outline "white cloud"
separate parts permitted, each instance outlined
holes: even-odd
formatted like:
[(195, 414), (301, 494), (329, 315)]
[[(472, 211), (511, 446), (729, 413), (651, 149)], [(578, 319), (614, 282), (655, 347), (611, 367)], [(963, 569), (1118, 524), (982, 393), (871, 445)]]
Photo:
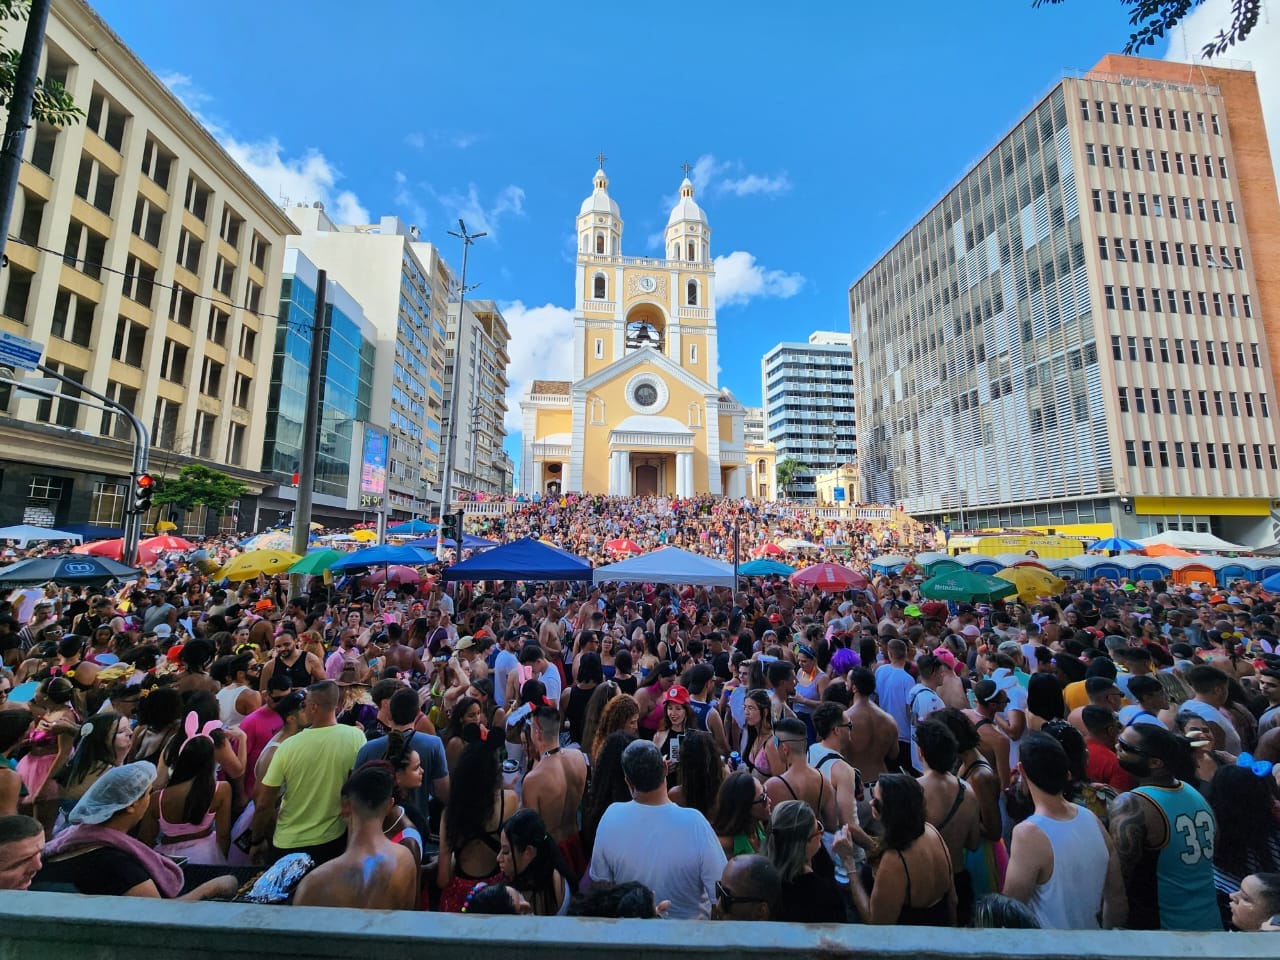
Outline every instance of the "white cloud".
[(368, 223), (371, 215), (353, 191), (337, 189), (343, 174), (316, 147), (309, 148), (299, 155), (289, 155), (275, 136), (259, 140), (238, 140), (220, 122), (206, 111), (213, 98), (198, 88), (189, 76), (178, 72), (169, 72), (158, 76), (221, 144), (226, 151), (264, 191), (275, 202), (286, 200), (291, 203), (321, 201), (331, 219), (341, 223)]
[(434, 130), (428, 133), (413, 131), (405, 135), (404, 142), (411, 147), (418, 150), (425, 150), (429, 144), (444, 145), (457, 150), (464, 150), (478, 142), (480, 138), (477, 134), (461, 131), (448, 131)]
[(519, 401), (530, 381), (535, 379), (568, 380), (572, 377), (573, 342), (574, 332), (572, 310), (549, 303), (528, 308), (521, 300), (499, 304), (511, 334), (508, 352), (511, 359), (507, 372), (509, 384), (506, 396), (508, 406), (505, 421), (508, 431), (519, 431), (522, 426)]
[(484, 232), (496, 237), (500, 220), (508, 215), (523, 216), (525, 192), (521, 187), (514, 185), (505, 186), (488, 204), (482, 200), (475, 184), (470, 184), (466, 194), (450, 193), (439, 197), (440, 202), (453, 220), (460, 218), (465, 220), (469, 232)]
[(1199, 53), (1204, 46), (1215, 39), (1220, 31), (1227, 28), (1233, 20), (1232, 0), (1207, 0), (1169, 32), (1169, 45), (1165, 59), (1195, 64), (1228, 67), (1242, 67), (1241, 61), (1248, 61), (1255, 73), (1276, 177), (1280, 180), (1280, 59), (1274, 52), (1280, 48), (1280, 11), (1273, 3), (1270, 15), (1265, 5), (1256, 26), (1244, 41), (1229, 48), (1220, 56), (1205, 61)]
[(716, 273), (716, 300), (718, 305), (742, 304), (759, 297), (785, 299), (795, 296), (801, 289), (806, 281), (801, 274), (766, 268), (758, 264), (754, 255), (744, 251), (735, 251), (726, 255), (715, 257), (714, 262)]
[(426, 138), (421, 132), (411, 132), (405, 136), (405, 143), (411, 147), (420, 150), (424, 149), (426, 144)]
[(787, 192), (791, 189), (791, 183), (785, 173), (772, 177), (750, 174), (739, 179), (727, 179), (718, 184), (717, 188), (720, 193), (730, 193), (737, 196), (746, 196), (756, 194), (775, 195)]

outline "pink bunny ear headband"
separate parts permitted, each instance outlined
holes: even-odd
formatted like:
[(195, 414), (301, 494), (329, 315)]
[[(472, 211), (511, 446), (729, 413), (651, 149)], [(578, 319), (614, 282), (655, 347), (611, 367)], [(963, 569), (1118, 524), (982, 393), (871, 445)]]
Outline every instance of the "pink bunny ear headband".
[(199, 724), (199, 717), (194, 710), (187, 714), (184, 724), (186, 738), (179, 750), (180, 754), (194, 740), (202, 738), (212, 741), (211, 733), (222, 727), (221, 721), (217, 719), (209, 721), (201, 728)]

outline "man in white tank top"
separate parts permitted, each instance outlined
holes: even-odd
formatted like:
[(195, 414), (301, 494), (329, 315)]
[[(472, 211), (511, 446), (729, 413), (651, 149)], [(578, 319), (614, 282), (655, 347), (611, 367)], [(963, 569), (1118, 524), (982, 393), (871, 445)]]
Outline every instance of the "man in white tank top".
[(1036, 732), (1024, 735), (1018, 767), (1034, 801), (1035, 813), (1014, 828), (1003, 894), (1027, 904), (1044, 929), (1093, 929), (1121, 927), (1127, 918), (1128, 907), (1119, 860), (1108, 834), (1094, 814), (1066, 799), (1063, 792), (1069, 782), (1069, 765), (1065, 751), (1050, 735)]

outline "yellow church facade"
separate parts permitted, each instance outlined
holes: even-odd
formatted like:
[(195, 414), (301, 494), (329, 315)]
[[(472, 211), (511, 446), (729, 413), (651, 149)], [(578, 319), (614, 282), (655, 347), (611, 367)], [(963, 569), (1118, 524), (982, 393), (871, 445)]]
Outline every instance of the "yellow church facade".
[(728, 390), (719, 387), (714, 265), (710, 250), (711, 229), (686, 176), (665, 230), (663, 257), (631, 257), (622, 254), (623, 221), (602, 166), (594, 178), (592, 194), (582, 204), (577, 219), (573, 380), (533, 380), (521, 399), (522, 433), (521, 491), (528, 494), (593, 493), (619, 495), (687, 497), (705, 493), (738, 497), (758, 496), (763, 487), (754, 477), (766, 457), (771, 481), (773, 453), (744, 443), (744, 408)]

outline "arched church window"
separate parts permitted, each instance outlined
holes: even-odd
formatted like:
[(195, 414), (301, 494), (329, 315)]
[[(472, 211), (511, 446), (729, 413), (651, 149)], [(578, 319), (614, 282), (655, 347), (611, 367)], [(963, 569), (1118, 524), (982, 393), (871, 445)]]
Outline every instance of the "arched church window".
[(604, 274), (596, 274), (593, 281), (593, 297), (598, 300), (603, 300), (607, 299), (607, 282)]
[(688, 409), (688, 418), (687, 425), (691, 427), (700, 427), (702, 424), (702, 407), (697, 403), (690, 403)]
[(605, 254), (605, 239), (603, 233), (596, 235), (596, 254)]
[(696, 257), (695, 252), (695, 245), (692, 241), (687, 246), (688, 255), (687, 258), (690, 261), (695, 261)]
[(698, 306), (698, 285), (696, 280), (690, 280), (687, 285), (687, 304), (691, 306)]

